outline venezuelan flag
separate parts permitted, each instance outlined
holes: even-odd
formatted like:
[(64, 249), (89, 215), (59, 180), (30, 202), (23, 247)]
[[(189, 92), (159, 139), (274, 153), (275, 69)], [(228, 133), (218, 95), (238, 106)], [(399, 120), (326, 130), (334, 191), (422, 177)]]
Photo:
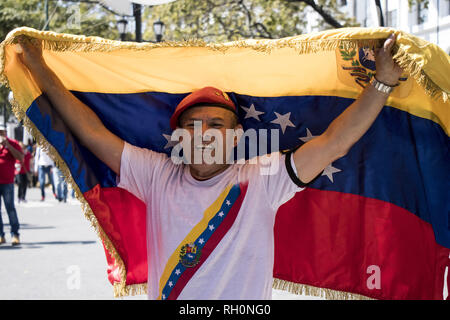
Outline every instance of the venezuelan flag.
[(238, 107), (240, 120), (245, 129), (280, 129), (280, 150), (293, 148), (324, 132), (330, 122), (354, 101), (376, 73), (372, 48), (379, 45), (394, 31), (397, 35), (394, 58), (405, 70), (400, 86), (396, 88), (371, 128), (353, 147), (346, 156), (330, 164), (319, 178), (279, 209), (274, 229), (275, 239), (274, 287), (297, 293), (320, 295), (329, 298), (422, 299), (443, 299), (445, 288), (449, 287), (448, 275), (450, 244), (450, 151), (449, 128), (450, 58), (437, 46), (403, 32), (385, 28), (370, 29), (356, 28), (340, 29), (275, 40), (249, 40), (218, 44), (195, 41), (139, 44), (19, 28), (11, 31), (0, 47), (0, 80), (11, 88), (15, 97), (14, 112), (32, 132), (38, 142), (46, 148), (74, 186), (83, 205), (84, 212), (103, 242), (108, 264), (108, 276), (116, 295), (146, 293), (147, 263), (145, 235), (145, 205), (133, 195), (117, 187), (115, 174), (77, 141), (69, 131), (30, 75), (17, 60), (14, 50), (15, 37), (22, 35), (42, 40), (45, 60), (67, 88), (98, 115), (108, 129), (131, 144), (170, 154), (171, 148), (169, 119), (176, 106), (188, 93), (205, 86), (213, 86), (226, 91)]

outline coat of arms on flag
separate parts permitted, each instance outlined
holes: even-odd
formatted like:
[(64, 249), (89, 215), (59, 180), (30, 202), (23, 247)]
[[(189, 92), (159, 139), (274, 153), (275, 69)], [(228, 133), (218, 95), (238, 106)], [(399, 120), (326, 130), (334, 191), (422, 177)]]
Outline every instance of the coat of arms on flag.
[[(357, 85), (362, 88), (365, 88), (370, 82), (376, 74), (375, 61), (375, 47), (366, 46), (357, 48), (347, 48), (341, 45), (340, 48), (336, 49), (336, 54), (338, 78), (345, 83), (351, 85)], [(412, 80), (407, 82), (408, 78), (405, 74), (399, 80), (402, 85), (397, 87), (391, 94), (398, 97), (406, 97), (412, 89)]]
[(180, 262), (183, 266), (188, 267), (193, 267), (197, 265), (200, 259), (201, 255), (201, 249), (197, 247), (197, 245), (193, 243), (188, 243), (183, 246), (180, 251)]

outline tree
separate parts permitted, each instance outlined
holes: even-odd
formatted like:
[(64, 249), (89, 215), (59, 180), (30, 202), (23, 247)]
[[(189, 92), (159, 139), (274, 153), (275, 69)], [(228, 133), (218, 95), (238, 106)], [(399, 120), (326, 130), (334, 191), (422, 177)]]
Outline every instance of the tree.
[[(105, 9), (96, 1), (89, 1), (83, 0), (79, 1), (49, 0), (49, 14), (50, 18), (49, 27), (51, 31), (93, 36), (97, 36), (114, 39), (118, 39), (118, 32), (116, 26), (116, 16), (111, 12)], [(3, 40), (9, 32), (15, 28), (25, 26), (31, 27), (39, 30), (43, 29), (45, 22), (44, 1), (40, 0), (2, 0), (0, 3), (0, 37)], [(0, 86), (0, 113), (4, 105), (7, 105), (6, 113), (7, 119), (11, 113), (9, 103), (7, 103), (7, 96), (10, 90), (4, 86)]]
[[(325, 1), (321, 0), (317, 1), (311, 0), (285, 0), (292, 3), (295, 2), (301, 2), (309, 6), (321, 16), (325, 22), (335, 28), (341, 28), (344, 26), (338, 20), (346, 20), (346, 17), (339, 10), (337, 5), (337, 1)], [(348, 24), (351, 21), (347, 21)]]
[[(202, 39), (206, 41), (230, 41), (245, 38), (280, 38), (300, 34), (305, 31), (307, 20), (305, 8), (310, 7), (323, 17), (323, 21), (319, 22), (320, 29), (347, 26), (357, 26), (356, 20), (347, 17), (339, 10), (336, 0), (320, 0), (316, 1), (308, 0), (209, 0), (201, 1), (179, 0), (174, 2), (145, 9), (145, 14), (147, 25), (151, 25), (155, 20), (162, 19), (167, 24), (165, 40), (182, 40), (191, 38)], [(144, 33), (144, 39), (150, 39), (154, 37), (151, 28)]]

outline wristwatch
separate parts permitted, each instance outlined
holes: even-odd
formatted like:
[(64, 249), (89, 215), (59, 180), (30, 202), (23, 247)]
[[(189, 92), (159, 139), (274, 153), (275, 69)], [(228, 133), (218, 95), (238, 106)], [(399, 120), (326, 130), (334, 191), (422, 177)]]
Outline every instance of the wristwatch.
[(377, 80), (374, 76), (371, 82), (371, 83), (375, 88), (376, 89), (381, 92), (386, 94), (390, 94), (393, 90), (395, 86), (390, 86)]

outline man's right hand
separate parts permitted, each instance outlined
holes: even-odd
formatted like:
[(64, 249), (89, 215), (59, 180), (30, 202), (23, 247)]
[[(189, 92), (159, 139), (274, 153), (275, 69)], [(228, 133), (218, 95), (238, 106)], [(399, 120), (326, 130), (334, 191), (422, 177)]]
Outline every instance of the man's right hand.
[(46, 66), (45, 61), (42, 54), (42, 44), (40, 40), (36, 39), (31, 40), (24, 36), (19, 36), (17, 40), (18, 40), (18, 44), (16, 46), (16, 51), (18, 56), (21, 61), (32, 73), (39, 72), (43, 66)]

